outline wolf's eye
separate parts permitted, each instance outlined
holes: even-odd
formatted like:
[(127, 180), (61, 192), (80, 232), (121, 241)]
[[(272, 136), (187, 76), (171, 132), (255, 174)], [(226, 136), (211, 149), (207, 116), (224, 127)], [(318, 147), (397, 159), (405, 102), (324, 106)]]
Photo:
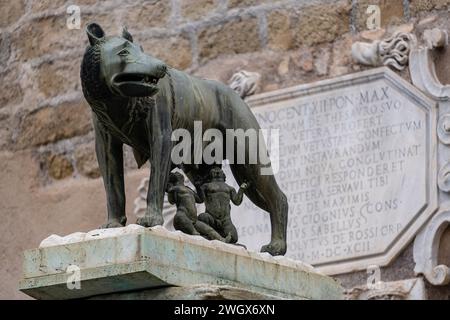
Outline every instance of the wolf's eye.
[(126, 56), (130, 54), (130, 53), (126, 48), (124, 49), (123, 49), (117, 53), (119, 56)]

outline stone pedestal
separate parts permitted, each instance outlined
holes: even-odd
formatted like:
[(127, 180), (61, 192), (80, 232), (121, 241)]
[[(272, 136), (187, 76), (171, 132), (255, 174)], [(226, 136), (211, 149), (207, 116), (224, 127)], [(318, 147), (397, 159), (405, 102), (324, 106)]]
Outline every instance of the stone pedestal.
[(343, 290), (335, 280), (318, 272), (312, 267), (303, 263), (282, 257), (273, 257), (269, 255), (248, 251), (244, 248), (215, 241), (208, 241), (200, 237), (189, 236), (179, 232), (171, 232), (161, 227), (148, 229), (135, 225), (130, 225), (124, 228), (97, 230), (86, 233), (77, 233), (64, 237), (53, 235), (43, 241), (38, 249), (29, 250), (24, 252), (23, 278), (20, 283), (20, 290), (37, 299), (111, 298), (117, 299), (205, 299), (213, 297), (227, 299), (342, 299)]

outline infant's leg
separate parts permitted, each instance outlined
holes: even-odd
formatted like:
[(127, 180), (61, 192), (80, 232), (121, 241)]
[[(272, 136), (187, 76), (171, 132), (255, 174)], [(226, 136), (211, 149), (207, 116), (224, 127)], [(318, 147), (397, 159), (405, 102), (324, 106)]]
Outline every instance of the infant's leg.
[(229, 218), (222, 221), (223, 232), (226, 236), (230, 236), (230, 243), (236, 243), (238, 240), (238, 234), (236, 228), (233, 224), (231, 220), (231, 218)]
[(218, 240), (224, 242), (229, 242), (228, 239), (223, 238), (223, 237), (210, 226), (202, 221), (198, 220), (195, 224), (195, 228), (200, 232), (200, 234), (210, 240)]
[(207, 212), (203, 212), (205, 213), (201, 213), (198, 217), (198, 220), (211, 227), (214, 229), (218, 229), (219, 226), (217, 225), (216, 220), (212, 215)]
[(189, 219), (184, 210), (177, 210), (177, 211), (174, 217), (174, 221), (173, 224), (175, 229), (191, 235), (200, 235), (200, 234), (196, 229), (191, 219)]

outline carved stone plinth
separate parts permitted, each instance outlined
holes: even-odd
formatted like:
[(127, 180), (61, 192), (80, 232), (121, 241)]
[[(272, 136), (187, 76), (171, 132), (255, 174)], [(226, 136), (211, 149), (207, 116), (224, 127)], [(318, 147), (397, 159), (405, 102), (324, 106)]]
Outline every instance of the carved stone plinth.
[(380, 282), (364, 286), (357, 287), (346, 291), (345, 294), (346, 299), (351, 300), (426, 300), (427, 298), (424, 282), (422, 278), (413, 278), (415, 279), (410, 279), (391, 282)]
[(96, 230), (86, 233), (76, 233), (65, 237), (51, 236), (42, 242), (39, 248), (25, 251), (23, 270), (24, 277), (20, 284), (20, 290), (36, 299), (66, 299), (96, 297), (132, 298), (153, 299), (173, 297), (177, 299), (207, 298), (212, 295), (224, 298), (257, 299), (341, 299), (343, 290), (335, 280), (316, 271), (309, 265), (283, 257), (277, 257), (248, 251), (243, 248), (216, 241), (208, 241), (200, 237), (189, 236), (179, 232), (171, 232), (161, 227), (147, 229), (134, 224), (123, 228)]

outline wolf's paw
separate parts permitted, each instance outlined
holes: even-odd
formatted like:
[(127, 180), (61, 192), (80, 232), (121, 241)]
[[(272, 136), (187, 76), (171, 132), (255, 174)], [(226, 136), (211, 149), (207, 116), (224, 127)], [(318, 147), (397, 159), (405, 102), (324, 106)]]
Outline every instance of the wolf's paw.
[(126, 223), (126, 218), (119, 221), (115, 219), (108, 220), (107, 223), (103, 224), (100, 228), (102, 229), (113, 228), (117, 228), (124, 227)]
[(286, 242), (287, 241), (281, 240), (274, 240), (269, 243), (269, 244), (264, 246), (261, 248), (261, 252), (267, 252), (273, 256), (283, 255), (285, 254), (287, 249)]
[(144, 227), (152, 227), (160, 225), (163, 225), (164, 221), (162, 216), (159, 215), (155, 216), (149, 216), (147, 215), (143, 217), (137, 219), (136, 224), (140, 225)]

